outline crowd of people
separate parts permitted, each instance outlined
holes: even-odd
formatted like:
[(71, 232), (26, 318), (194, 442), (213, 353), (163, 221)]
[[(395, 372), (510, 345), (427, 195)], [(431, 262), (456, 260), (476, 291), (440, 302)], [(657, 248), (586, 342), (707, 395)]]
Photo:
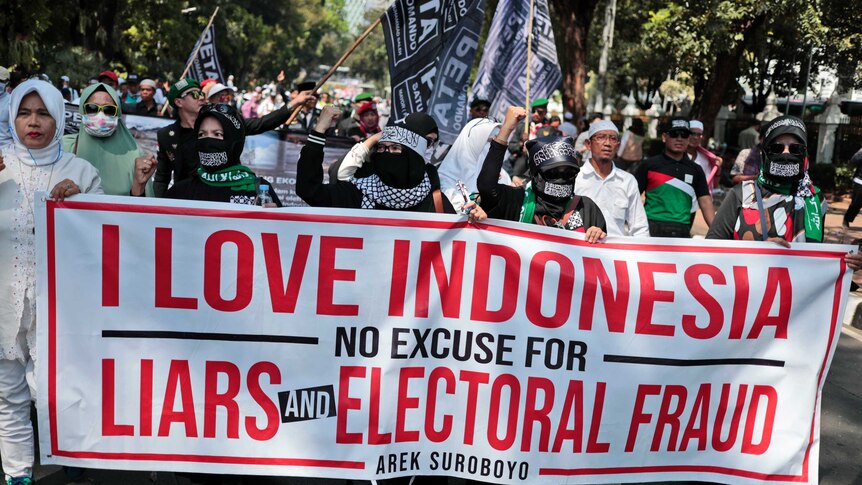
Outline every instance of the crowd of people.
[[(806, 125), (796, 117), (782, 116), (744, 136), (751, 144), (733, 166), (734, 185), (716, 213), (712, 196), (721, 160), (703, 146), (703, 122), (681, 118), (670, 118), (661, 129), (662, 153), (643, 158), (644, 126), (636, 121), (622, 133), (616, 124), (599, 116), (576, 128), (570, 116), (548, 116), (548, 99), (533, 101), (530, 114), (522, 107), (508, 107), (502, 123), (486, 117), (492, 103), (477, 98), (470, 103), (469, 121), (438, 165), (428, 162), (440, 135), (434, 118), (421, 111), (388, 123), (379, 102), (370, 93), (357, 94), (350, 109), (343, 109), (316, 92), (314, 82), (297, 83), (289, 92), (264, 89), (240, 103), (231, 78), (224, 83), (180, 78), (163, 93), (161, 81), (128, 76), (122, 84), (112, 71), (101, 72), (80, 94), (64, 80), (59, 88), (42, 79), (12, 80), (4, 68), (0, 74), (0, 263), (5, 277), (0, 289), (0, 455), (9, 484), (32, 483), (34, 438), (30, 418), (35, 356), (36, 276), (34, 193), (45, 190), (58, 201), (81, 193), (141, 197), (158, 197), (281, 207), (281, 202), (269, 183), (240, 162), (246, 136), (281, 127), (297, 109), (296, 124), (309, 135), (298, 162), (296, 192), (309, 206), (462, 214), (471, 222), (500, 219), (579, 232), (589, 244), (601, 244), (608, 237), (690, 237), (697, 209), (709, 227), (707, 239), (756, 241), (787, 246), (792, 242), (822, 242), (826, 200), (809, 179)], [(174, 122), (158, 131), (158, 153), (143, 153), (124, 124), (122, 113), (161, 114), (165, 103)], [(348, 154), (330, 168), (326, 183), (322, 159), (328, 136), (349, 136), (357, 142)], [(81, 118), (81, 132), (64, 137), (65, 101), (76, 101)], [(853, 271), (862, 267), (862, 257), (849, 252), (844, 259)]]

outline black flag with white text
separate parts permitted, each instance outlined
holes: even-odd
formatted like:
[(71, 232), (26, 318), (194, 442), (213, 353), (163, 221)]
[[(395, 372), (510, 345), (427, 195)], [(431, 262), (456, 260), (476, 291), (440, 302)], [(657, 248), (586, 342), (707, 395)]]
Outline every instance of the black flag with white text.
[(200, 81), (208, 79), (215, 79), (220, 82), (224, 82), (224, 77), (222, 73), (216, 50), (215, 37), (215, 26), (211, 24), (208, 29), (204, 30), (190, 56), (191, 66), (188, 72), (188, 76)]
[(440, 142), (451, 144), (468, 120), (467, 113), (467, 88), (484, 16), (485, 0), (395, 0), (382, 17), (389, 62), (392, 91), (392, 120), (399, 120), (414, 112), (426, 112), (438, 122)]

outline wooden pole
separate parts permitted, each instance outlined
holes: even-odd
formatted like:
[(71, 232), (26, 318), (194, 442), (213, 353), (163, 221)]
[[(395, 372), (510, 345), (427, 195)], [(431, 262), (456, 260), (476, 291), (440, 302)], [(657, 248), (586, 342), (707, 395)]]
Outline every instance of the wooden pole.
[[(198, 42), (197, 45), (184, 70), (179, 79), (183, 79), (185, 78), (201, 47), (202, 42)], [(217, 6), (214, 12), (211, 16), (206, 27), (203, 32), (207, 32), (212, 24), (220, 8)], [(159, 116), (163, 116), (168, 107), (169, 103), (165, 103)]]
[[(351, 54), (382, 21), (382, 17), (380, 17), (365, 30), (357, 39), (345, 52), (329, 70), (317, 83), (312, 92), (316, 93), (336, 71)], [(284, 124), (289, 126), (296, 118), (301, 110), (302, 106), (301, 105), (293, 108), (291, 115), (289, 118)]]
[(525, 110), (527, 114), (525, 119), (524, 134), (526, 138), (529, 138), (529, 134), (531, 118), (530, 101), (530, 91), (531, 69), (532, 47), (533, 30), (534, 8), (534, 0), (530, 0), (530, 7), (527, 36), (527, 45), (528, 49), (527, 56), (526, 87), (526, 95)]

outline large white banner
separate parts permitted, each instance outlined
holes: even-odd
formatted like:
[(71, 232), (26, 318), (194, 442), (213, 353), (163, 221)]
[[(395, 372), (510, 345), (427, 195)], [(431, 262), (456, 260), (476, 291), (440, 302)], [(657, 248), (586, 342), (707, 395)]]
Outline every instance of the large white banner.
[(42, 462), (86, 467), (369, 479), (416, 475), (471, 477), (490, 482), (548, 484), (704, 480), (726, 483), (818, 483), (820, 393), (837, 341), (850, 278), (842, 259), (848, 246), (796, 244), (789, 250), (773, 244), (649, 239), (613, 239), (591, 246), (575, 233), (514, 223), (468, 224), (463, 217), (375, 211), (300, 209), (269, 210), (228, 205), (80, 195), (64, 202), (38, 201), (38, 400)]

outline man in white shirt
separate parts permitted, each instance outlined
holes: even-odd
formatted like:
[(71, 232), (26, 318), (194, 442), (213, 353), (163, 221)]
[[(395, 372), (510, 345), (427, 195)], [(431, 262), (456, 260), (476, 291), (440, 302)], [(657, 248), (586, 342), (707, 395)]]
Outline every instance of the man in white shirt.
[(620, 134), (618, 128), (609, 119), (592, 122), (589, 128), (588, 136), (584, 142), (584, 148), (590, 151), (592, 155), (582, 168), (576, 179), (575, 194), (590, 198), (599, 206), (605, 219), (609, 236), (626, 236), (649, 237), (649, 227), (635, 176), (614, 167), (613, 158), (620, 142)]

